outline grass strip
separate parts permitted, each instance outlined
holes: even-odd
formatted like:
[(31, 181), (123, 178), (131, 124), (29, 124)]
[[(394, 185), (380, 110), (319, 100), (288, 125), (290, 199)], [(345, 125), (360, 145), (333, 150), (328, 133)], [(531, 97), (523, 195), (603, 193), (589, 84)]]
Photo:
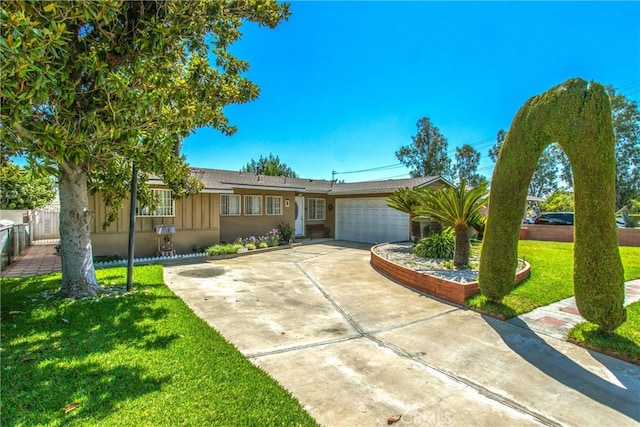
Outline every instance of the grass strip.
[(599, 331), (596, 325), (589, 322), (585, 322), (575, 326), (568, 334), (569, 339), (583, 346), (603, 352), (620, 356), (640, 365), (640, 301), (627, 305), (627, 320), (612, 333), (604, 333)]
[(72, 424), (96, 426), (213, 425), (317, 425), (293, 397), (262, 370), (252, 364), (235, 348), (197, 316), (163, 284), (162, 266), (152, 265), (135, 267), (135, 292), (128, 294), (117, 294), (124, 287), (126, 270), (122, 268), (97, 270), (98, 280), (110, 292), (103, 297), (76, 301), (62, 299), (54, 292), (60, 288), (61, 274), (2, 280), (2, 354), (1, 363), (2, 408), (0, 421), (2, 425), (57, 426)]
[[(507, 318), (515, 316), (569, 297), (574, 296), (573, 285), (573, 243), (550, 242), (544, 241), (522, 240), (519, 244), (519, 257), (530, 263), (531, 267), (531, 273), (528, 279), (513, 289), (511, 293), (503, 298), (502, 304), (496, 304), (489, 301), (482, 295), (475, 296), (466, 301), (469, 306), (483, 311), (501, 314)], [(640, 247), (619, 247), (625, 271), (625, 281), (640, 278)]]

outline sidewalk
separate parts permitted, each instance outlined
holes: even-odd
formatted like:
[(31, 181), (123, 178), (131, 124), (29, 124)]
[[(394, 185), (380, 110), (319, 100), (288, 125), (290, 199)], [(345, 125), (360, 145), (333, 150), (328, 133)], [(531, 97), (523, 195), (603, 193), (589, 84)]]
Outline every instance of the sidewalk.
[(16, 261), (11, 264), (7, 265), (5, 269), (0, 273), (1, 278), (24, 277), (51, 273), (61, 271), (61, 263), (60, 256), (57, 255), (53, 245), (48, 244), (44, 245), (35, 244), (30, 246), (24, 254), (19, 257)]
[[(524, 327), (523, 323), (530, 329), (537, 333), (542, 334), (563, 340), (567, 339), (568, 332), (576, 325), (585, 321), (578, 311), (574, 296), (566, 299), (535, 309), (530, 312), (508, 319), (507, 322), (517, 326)], [(625, 306), (640, 300), (640, 279), (626, 282), (625, 295)]]

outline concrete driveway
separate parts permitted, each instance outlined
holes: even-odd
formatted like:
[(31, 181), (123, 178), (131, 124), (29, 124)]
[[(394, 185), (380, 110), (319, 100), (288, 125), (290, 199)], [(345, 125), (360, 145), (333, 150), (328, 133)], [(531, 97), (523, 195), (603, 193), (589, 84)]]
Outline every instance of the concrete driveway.
[(536, 425), (609, 426), (637, 426), (640, 419), (640, 367), (549, 337), (539, 336), (528, 329), (477, 314), (412, 291), (378, 274), (369, 264), (369, 245), (332, 241), (229, 259), (165, 267), (165, 281), (196, 313), (293, 394), (320, 424), (330, 426), (386, 426), (388, 417), (403, 414), (397, 425), (505, 426)]

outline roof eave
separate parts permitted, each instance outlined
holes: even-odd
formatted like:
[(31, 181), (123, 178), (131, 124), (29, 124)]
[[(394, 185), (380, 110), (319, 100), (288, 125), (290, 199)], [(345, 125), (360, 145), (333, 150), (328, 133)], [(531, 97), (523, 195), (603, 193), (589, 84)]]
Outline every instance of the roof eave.
[(302, 192), (307, 190), (303, 187), (297, 187), (275, 186), (263, 185), (265, 186), (258, 185), (244, 184), (226, 183), (226, 182), (222, 183), (234, 188), (249, 189), (267, 190), (278, 191), (290, 191), (295, 192), (297, 191)]

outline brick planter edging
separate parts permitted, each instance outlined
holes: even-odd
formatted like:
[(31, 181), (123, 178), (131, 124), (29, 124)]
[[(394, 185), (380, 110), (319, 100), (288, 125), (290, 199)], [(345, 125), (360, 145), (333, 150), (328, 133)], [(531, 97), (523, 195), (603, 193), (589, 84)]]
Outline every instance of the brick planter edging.
[[(376, 247), (382, 245), (377, 245), (371, 248), (371, 264), (374, 269), (380, 273), (406, 286), (456, 304), (463, 305), (466, 299), (479, 293), (478, 281), (465, 283), (461, 283), (415, 271), (383, 258), (376, 254), (374, 251)], [(515, 284), (521, 284), (530, 274), (530, 267), (529, 263), (525, 262), (525, 267), (515, 274)]]

